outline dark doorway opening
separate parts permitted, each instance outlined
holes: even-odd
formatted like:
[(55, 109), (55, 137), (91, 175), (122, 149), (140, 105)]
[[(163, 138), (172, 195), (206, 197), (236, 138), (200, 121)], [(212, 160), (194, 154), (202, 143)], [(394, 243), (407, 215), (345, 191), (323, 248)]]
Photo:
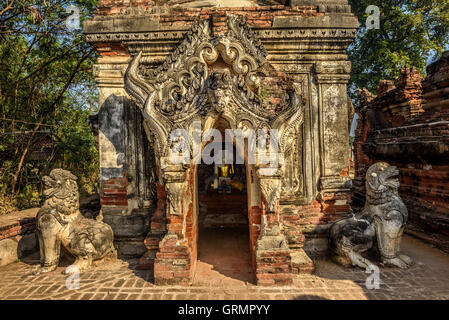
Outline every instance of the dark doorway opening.
[[(219, 188), (223, 180), (219, 181), (218, 177), (221, 173), (219, 166), (202, 164), (198, 166), (198, 194), (199, 214), (198, 221), (199, 225), (198, 258), (195, 274), (194, 284), (220, 285), (254, 283), (254, 274), (251, 261), (248, 213), (248, 200), (246, 187), (247, 181), (246, 168), (244, 164), (236, 164), (234, 159), (234, 164), (228, 168), (229, 172), (228, 187), (224, 185)], [(236, 151), (234, 147), (234, 156)]]

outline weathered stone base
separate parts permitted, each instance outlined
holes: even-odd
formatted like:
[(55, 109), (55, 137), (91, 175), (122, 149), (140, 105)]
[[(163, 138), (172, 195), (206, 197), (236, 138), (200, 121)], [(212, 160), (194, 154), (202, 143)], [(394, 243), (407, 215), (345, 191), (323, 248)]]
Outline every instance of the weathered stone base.
[(315, 269), (313, 261), (310, 258), (305, 251), (301, 249), (300, 251), (292, 252), (291, 255), (291, 263), (292, 273), (295, 274), (311, 274), (313, 273)]
[[(148, 250), (140, 259), (136, 269), (154, 271), (154, 280), (156, 285), (190, 285), (195, 270), (196, 260), (196, 256), (186, 241), (179, 241), (177, 235), (166, 235), (162, 240), (156, 235), (150, 235), (145, 239), (145, 244)], [(255, 248), (255, 272), (257, 284), (261, 286), (280, 285), (290, 285), (292, 282), (293, 274), (311, 274), (314, 270), (314, 266), (312, 261), (303, 249), (293, 250), (286, 248), (264, 250)], [(273, 237), (264, 237), (265, 243), (271, 243), (268, 238)], [(279, 240), (283, 236), (279, 236), (274, 240)], [(259, 239), (259, 246), (263, 247)]]
[(6, 239), (0, 241), (0, 266), (7, 265), (16, 261), (32, 253), (37, 252), (38, 248), (38, 243), (37, 238), (35, 233), (31, 233), (21, 236), (21, 235)]
[[(156, 285), (190, 285), (194, 271), (194, 266), (196, 261), (192, 261), (191, 251), (188, 247), (181, 245), (176, 245), (174, 240), (170, 240), (164, 239), (161, 249), (161, 252), (149, 251), (143, 255), (140, 259), (136, 269), (143, 270), (154, 270), (154, 279)], [(256, 265), (256, 275), (257, 285), (264, 286), (277, 285), (275, 286), (292, 284), (293, 274), (312, 274), (314, 271), (314, 263), (303, 250), (293, 252), (290, 250), (260, 250), (257, 252)]]
[(154, 261), (159, 248), (159, 243), (161, 242), (162, 238), (161, 236), (149, 234), (145, 240), (144, 241), (145, 247), (147, 248), (147, 252), (139, 259), (139, 262), (136, 268), (142, 270), (153, 270), (154, 268)]
[(110, 209), (103, 207), (103, 221), (112, 227), (114, 234), (114, 246), (116, 247), (119, 258), (134, 258), (142, 256), (147, 250), (144, 243), (145, 237), (149, 230), (149, 219), (151, 212), (148, 210), (139, 211), (128, 214), (125, 208), (122, 210), (116, 208)]
[[(163, 238), (166, 233), (164, 213), (164, 209), (158, 208), (155, 212), (151, 218), (150, 225), (150, 232), (144, 240), (144, 244), (147, 250), (145, 254), (141, 257), (138, 264), (137, 269), (146, 270), (153, 270), (154, 266), (154, 260), (156, 259), (156, 255), (159, 250), (159, 245)], [(163, 203), (159, 205), (163, 208)]]
[[(259, 230), (253, 229), (260, 225), (262, 215), (260, 208), (254, 208), (257, 212), (257, 221), (251, 214), (252, 219), (250, 237), (251, 253), (257, 284), (262, 286), (277, 285), (288, 285), (292, 274), (310, 274), (314, 272), (314, 264), (311, 258), (322, 258), (328, 256), (328, 237), (329, 229), (332, 223), (322, 223), (335, 220), (335, 216), (331, 218), (322, 212), (321, 204), (317, 201), (310, 205), (300, 206), (289, 205), (283, 208), (280, 218), (283, 223), (283, 231), (276, 236), (264, 236), (262, 242)], [(143, 270), (154, 270), (156, 283), (167, 284), (188, 284), (193, 273), (196, 260), (196, 248), (190, 240), (189, 245), (176, 244), (177, 240), (169, 241), (170, 237), (165, 237), (166, 233), (164, 226), (165, 220), (162, 210), (158, 210), (151, 218), (151, 231), (145, 239), (146, 252), (140, 259), (137, 268)], [(338, 216), (348, 214), (342, 210)]]
[(293, 283), (293, 275), (291, 271), (291, 259), (290, 250), (278, 249), (274, 249), (270, 250), (257, 250), (256, 255), (256, 271), (257, 285), (263, 286), (278, 285), (289, 285)]
[(154, 263), (154, 277), (156, 285), (190, 285), (193, 277), (194, 265), (196, 261), (192, 261), (192, 257), (189, 246), (183, 241), (179, 241), (176, 235), (166, 235), (160, 244), (160, 249), (156, 256)]
[(327, 256), (329, 252), (329, 231), (332, 223), (328, 224), (318, 225), (308, 225), (302, 226), (302, 230), (304, 234), (306, 239), (304, 244), (302, 248), (308, 257), (315, 258), (322, 258)]
[(35, 232), (35, 219), (38, 209), (36, 208), (10, 214), (6, 215), (0, 217), (0, 266), (8, 265), (32, 253), (33, 253), (39, 250), (37, 238)]

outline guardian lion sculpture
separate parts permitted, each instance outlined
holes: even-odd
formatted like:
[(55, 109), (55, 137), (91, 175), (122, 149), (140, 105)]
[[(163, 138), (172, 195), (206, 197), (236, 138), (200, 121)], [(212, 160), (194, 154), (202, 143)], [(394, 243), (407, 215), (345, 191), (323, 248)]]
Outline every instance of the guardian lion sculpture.
[(92, 262), (110, 255), (117, 255), (113, 246), (113, 232), (110, 226), (102, 222), (100, 217), (96, 220), (84, 218), (79, 209), (79, 196), (76, 176), (63, 169), (56, 169), (51, 171), (50, 176), (45, 176), (43, 180), (45, 187), (44, 195), (47, 199), (37, 215), (37, 231), (40, 249), (40, 266), (32, 272), (36, 275), (52, 271), (56, 269), (59, 262), (61, 245), (71, 254), (75, 257), (75, 262), (65, 270), (66, 274), (84, 270), (91, 266)]
[(359, 213), (335, 222), (330, 229), (330, 245), (335, 261), (345, 266), (356, 266), (365, 268), (373, 264), (361, 254), (373, 248), (377, 248), (380, 254), (381, 260), (384, 265), (390, 265), (406, 269), (414, 263), (409, 257), (399, 254), (402, 235), (408, 218), (407, 208), (398, 194), (399, 182), (397, 168), (384, 162), (379, 162), (369, 168), (366, 175), (366, 201), (364, 210)]

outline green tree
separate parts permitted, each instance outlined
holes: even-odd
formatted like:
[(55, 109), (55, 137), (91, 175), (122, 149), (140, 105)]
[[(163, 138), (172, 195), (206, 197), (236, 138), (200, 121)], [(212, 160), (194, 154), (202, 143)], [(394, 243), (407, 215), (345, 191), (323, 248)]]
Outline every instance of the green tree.
[[(29, 185), (31, 177), (36, 181), (55, 166), (64, 166), (78, 175), (80, 181), (96, 185), (91, 180), (95, 177), (97, 158), (94, 140), (89, 130), (87, 119), (95, 100), (94, 82), (92, 72), (92, 66), (96, 58), (95, 50), (82, 39), (82, 30), (74, 28), (76, 24), (68, 23), (68, 19), (77, 15), (70, 8), (79, 8), (79, 21), (81, 26), (84, 19), (92, 15), (99, 0), (7, 0), (0, 3), (0, 133), (2, 138), (0, 142), (0, 195), (11, 195), (17, 199), (24, 194), (31, 194)], [(37, 133), (44, 130), (51, 132), (56, 143), (54, 153), (45, 161), (37, 163), (30, 160), (29, 155)], [(92, 187), (87, 185), (80, 187), (87, 192), (92, 191)], [(21, 139), (17, 138), (17, 132), (22, 132)]]
[[(384, 79), (391, 80), (398, 76), (400, 69), (406, 66), (415, 66), (424, 76), (426, 65), (430, 58), (435, 58), (441, 54), (449, 43), (449, 0), (350, 0), (353, 12), (358, 16), (361, 26), (356, 40), (348, 49), (349, 57), (353, 64), (353, 69), (349, 93), (354, 98), (355, 88), (365, 88), (375, 93), (379, 81)], [(380, 9), (380, 29), (367, 29), (366, 20), (368, 16), (365, 12), (369, 5), (377, 5)]]

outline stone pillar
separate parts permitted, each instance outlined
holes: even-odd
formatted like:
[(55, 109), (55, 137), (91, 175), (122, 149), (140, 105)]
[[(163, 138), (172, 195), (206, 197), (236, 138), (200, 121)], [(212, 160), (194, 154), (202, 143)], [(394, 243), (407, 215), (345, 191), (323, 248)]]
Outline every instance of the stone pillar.
[(281, 192), (282, 180), (281, 174), (278, 169), (275, 174), (270, 174), (271, 168), (266, 173), (267, 168), (263, 168), (259, 167), (257, 171), (261, 190), (266, 204), (262, 213), (261, 230), (257, 243), (255, 252), (256, 258), (256, 276), (258, 285), (287, 285), (292, 283), (293, 279), (291, 268), (291, 260), (290, 251), (286, 237), (281, 231), (282, 227), (279, 217), (279, 200)]
[(350, 211), (349, 201), (351, 197), (350, 193), (351, 181), (348, 175), (349, 161), (349, 141), (347, 84), (350, 78), (351, 65), (349, 61), (324, 61), (315, 63), (316, 79), (318, 84), (319, 96), (320, 140), (321, 167), (320, 190), (320, 199), (323, 207), (323, 211), (326, 215), (328, 220), (332, 221), (337, 219)]
[(96, 49), (103, 55), (98, 61), (94, 68), (94, 74), (97, 82), (99, 103), (98, 120), (98, 140), (100, 171), (100, 194), (102, 210), (104, 221), (110, 225), (114, 231), (115, 245), (120, 256), (135, 257), (142, 255), (146, 250), (143, 240), (149, 228), (150, 209), (142, 206), (134, 199), (137, 195), (134, 185), (137, 178), (135, 174), (136, 170), (132, 162), (133, 158), (130, 154), (132, 148), (136, 148), (135, 144), (130, 137), (130, 130), (135, 127), (129, 125), (131, 108), (130, 101), (124, 87), (124, 77), (130, 57), (125, 50), (108, 46), (102, 46)]
[(125, 118), (126, 99), (127, 95), (124, 89), (124, 85), (123, 76), (128, 64), (129, 57), (124, 55), (119, 56), (108, 56), (102, 57), (98, 60), (98, 64), (93, 67), (98, 89), (98, 97), (99, 109), (98, 113), (99, 141), (99, 147), (101, 203), (104, 207), (111, 206), (118, 208), (127, 208), (128, 204), (126, 188), (127, 186), (125, 156), (125, 146), (126, 132), (122, 129), (126, 127)]

